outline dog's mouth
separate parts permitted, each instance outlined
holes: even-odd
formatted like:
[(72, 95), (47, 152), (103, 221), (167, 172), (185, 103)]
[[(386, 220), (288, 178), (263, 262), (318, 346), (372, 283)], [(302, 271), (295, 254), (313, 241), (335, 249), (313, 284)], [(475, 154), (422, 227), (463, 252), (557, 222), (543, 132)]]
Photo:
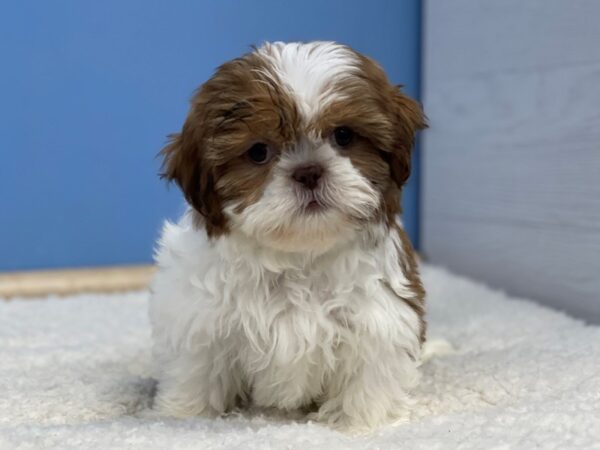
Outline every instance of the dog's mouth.
[(302, 208), (302, 212), (308, 214), (312, 214), (324, 211), (329, 208), (325, 201), (313, 194), (311, 197), (304, 202)]
[(305, 210), (308, 212), (316, 212), (321, 210), (325, 208), (325, 206), (317, 200), (313, 199), (314, 200), (309, 201), (307, 205), (305, 206)]
[(297, 212), (300, 215), (309, 216), (322, 213), (333, 208), (336, 206), (327, 196), (323, 190), (319, 189), (313, 190), (299, 189), (296, 190)]

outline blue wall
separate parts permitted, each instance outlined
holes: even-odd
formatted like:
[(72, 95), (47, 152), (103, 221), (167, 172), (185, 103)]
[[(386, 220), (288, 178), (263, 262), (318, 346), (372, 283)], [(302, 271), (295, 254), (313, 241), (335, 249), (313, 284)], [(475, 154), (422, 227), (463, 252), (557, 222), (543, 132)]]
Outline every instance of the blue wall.
[[(377, 0), (227, 1), (35, 1), (2, 2), (0, 12), (0, 270), (150, 262), (153, 244), (164, 217), (175, 217), (183, 210), (181, 197), (175, 188), (168, 189), (158, 178), (159, 162), (155, 157), (170, 132), (178, 131), (186, 114), (191, 93), (221, 63), (248, 50), (250, 45), (267, 40), (336, 40), (348, 44), (380, 61), (394, 82), (403, 83), (412, 96), (418, 93), (420, 6), (418, 0)], [(416, 234), (416, 190), (411, 186), (405, 200), (405, 221), (413, 238)]]

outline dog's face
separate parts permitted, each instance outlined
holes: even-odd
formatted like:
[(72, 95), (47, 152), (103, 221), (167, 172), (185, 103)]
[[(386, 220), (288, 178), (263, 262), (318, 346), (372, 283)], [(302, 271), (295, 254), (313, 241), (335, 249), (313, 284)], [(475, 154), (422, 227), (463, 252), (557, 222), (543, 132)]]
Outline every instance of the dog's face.
[(426, 125), (420, 107), (389, 82), (377, 64), (347, 47), (332, 43), (319, 42), (307, 44), (266, 44), (253, 52), (225, 64), (196, 93), (181, 133), (175, 135), (164, 151), (164, 176), (177, 182), (211, 237), (238, 231), (268, 247), (288, 251), (322, 252), (374, 222), (392, 220), (399, 211), (399, 193), (410, 172), (410, 153), (416, 131)]

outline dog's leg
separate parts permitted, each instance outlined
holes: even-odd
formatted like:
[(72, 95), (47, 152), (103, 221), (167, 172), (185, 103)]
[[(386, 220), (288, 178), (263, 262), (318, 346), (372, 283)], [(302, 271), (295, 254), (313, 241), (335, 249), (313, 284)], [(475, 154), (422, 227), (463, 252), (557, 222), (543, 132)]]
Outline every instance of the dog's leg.
[(177, 417), (186, 417), (199, 415), (212, 417), (222, 414), (233, 407), (237, 396), (242, 395), (241, 378), (227, 356), (214, 350), (214, 346), (207, 346), (193, 353), (182, 353), (163, 363), (159, 370), (159, 379), (156, 396), (154, 400), (153, 409), (161, 415)]
[(333, 426), (352, 431), (364, 431), (390, 422), (407, 419), (409, 408), (412, 402), (406, 391), (418, 382), (417, 364), (404, 349), (385, 344), (383, 348), (366, 346), (359, 350), (358, 358), (348, 358), (341, 365), (332, 378), (325, 401), (313, 418), (326, 422)]

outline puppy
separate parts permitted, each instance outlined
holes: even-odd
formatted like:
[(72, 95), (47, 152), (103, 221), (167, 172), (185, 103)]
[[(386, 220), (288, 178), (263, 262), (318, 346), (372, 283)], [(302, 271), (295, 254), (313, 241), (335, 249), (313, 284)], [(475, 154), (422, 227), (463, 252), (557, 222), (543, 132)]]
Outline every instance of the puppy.
[(409, 176), (411, 149), (416, 131), (426, 126), (421, 107), (390, 83), (377, 63), (347, 47), (332, 42), (290, 43), (269, 43), (222, 66), (194, 95), (186, 122), (163, 151), (165, 178), (178, 183), (190, 207), (177, 224), (166, 223), (155, 254), (159, 270), (152, 284), (150, 308), (158, 382), (153, 409), (168, 416), (220, 415), (245, 402), (288, 411), (313, 407), (311, 418), (340, 427), (371, 428), (406, 416), (409, 403), (407, 392), (417, 381), (421, 347), (425, 338), (424, 295), (411, 246), (399, 220), (401, 189)]

